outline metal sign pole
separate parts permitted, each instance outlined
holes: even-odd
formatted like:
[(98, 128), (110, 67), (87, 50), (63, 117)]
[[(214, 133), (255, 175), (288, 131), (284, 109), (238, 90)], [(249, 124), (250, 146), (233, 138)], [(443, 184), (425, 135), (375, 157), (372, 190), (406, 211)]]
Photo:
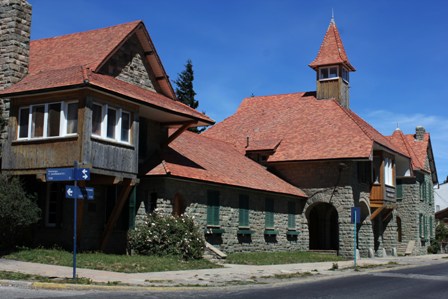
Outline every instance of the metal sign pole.
[[(73, 242), (73, 279), (76, 280), (76, 259), (77, 251), (76, 253), (77, 247), (77, 198), (77, 194), (75, 194), (74, 199), (74, 215)], [(74, 163), (74, 170), (75, 174), (78, 167), (78, 163), (76, 160)], [(77, 188), (77, 181), (75, 176), (74, 181), (75, 191)]]
[(356, 270), (357, 267), (356, 262), (357, 256), (356, 252), (357, 242), (356, 243), (357, 233), (356, 229), (357, 223), (357, 212), (355, 208), (354, 211), (354, 222), (353, 220), (354, 226), (354, 269)]

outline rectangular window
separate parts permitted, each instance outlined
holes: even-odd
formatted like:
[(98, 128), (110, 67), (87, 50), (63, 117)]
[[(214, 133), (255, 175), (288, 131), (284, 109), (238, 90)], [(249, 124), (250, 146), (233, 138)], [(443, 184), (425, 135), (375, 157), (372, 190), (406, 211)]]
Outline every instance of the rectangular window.
[(45, 106), (46, 105), (40, 105), (36, 106), (32, 106), (32, 113), (31, 111), (32, 117), (31, 139), (32, 138), (43, 137), (44, 127)]
[(424, 237), (423, 232), (423, 215), (421, 214), (419, 214), (419, 235), (422, 239)]
[(95, 104), (93, 104), (92, 109), (92, 134), (101, 136), (101, 125), (103, 120), (102, 111), (102, 106)]
[(20, 108), (19, 113), (19, 138), (28, 138), (29, 120), (29, 108)]
[(131, 125), (131, 114), (128, 112), (121, 109), (111, 107), (107, 104), (102, 104), (104, 105), (94, 103), (92, 107), (92, 134), (100, 137), (106, 139), (111, 139), (120, 142), (130, 143), (131, 135), (130, 137)]
[(429, 216), (429, 233), (431, 240), (433, 237), (433, 220), (432, 216)]
[(338, 71), (338, 67), (336, 66), (333, 66), (329, 67), (325, 67), (319, 68), (319, 79), (325, 79), (336, 78), (339, 76)]
[(219, 226), (220, 221), (219, 220), (220, 212), (219, 199), (219, 195), (220, 195), (218, 191), (210, 191), (210, 189), (207, 193), (207, 225), (212, 226)]
[(78, 121), (78, 105), (75, 101), (74, 103), (68, 103), (67, 106), (67, 111), (66, 115), (67, 123), (67, 128), (66, 133), (69, 134), (75, 134), (77, 133)]
[(239, 198), (239, 226), (242, 227), (249, 227), (249, 197), (246, 195), (240, 195)]
[(333, 78), (338, 77), (338, 71), (337, 67), (331, 67), (329, 70), (329, 78)]
[(107, 137), (113, 139), (115, 139), (116, 134), (115, 133), (117, 122), (117, 112), (116, 110), (112, 108), (108, 108), (107, 111)]
[(384, 161), (384, 172), (385, 184), (389, 186), (395, 186), (394, 179), (394, 170), (393, 172), (394, 166), (394, 161), (390, 158), (385, 158)]
[(288, 202), (288, 229), (293, 230), (297, 229), (296, 228), (296, 206), (294, 202)]
[(122, 112), (121, 125), (121, 141), (125, 142), (129, 142), (130, 141), (129, 139), (130, 123), (130, 114), (126, 112)]
[(48, 104), (48, 117), (47, 132), (47, 136), (50, 137), (59, 136), (60, 134), (60, 129), (61, 109), (61, 103), (56, 103), (52, 104)]
[(266, 199), (265, 204), (265, 228), (274, 228), (274, 203), (272, 199)]
[(320, 70), (320, 79), (327, 79), (329, 76), (328, 72), (328, 68), (323, 68), (321, 69)]
[[(72, 103), (68, 104), (64, 102), (59, 102), (55, 103), (48, 103), (28, 106), (19, 108), (19, 115), (18, 138), (19, 139), (49, 138), (63, 136), (77, 132), (77, 103)], [(66, 130), (67, 126), (71, 126), (74, 122), (76, 125), (74, 129)], [(70, 112), (70, 118), (67, 114), (67, 108)]]

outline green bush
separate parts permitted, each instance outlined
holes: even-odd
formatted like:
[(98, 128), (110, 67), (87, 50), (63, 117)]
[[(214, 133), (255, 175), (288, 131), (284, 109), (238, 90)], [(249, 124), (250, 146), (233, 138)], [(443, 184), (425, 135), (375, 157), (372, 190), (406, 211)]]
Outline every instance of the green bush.
[(129, 232), (128, 238), (129, 244), (129, 249), (140, 255), (156, 255), (160, 256), (171, 255), (180, 255), (185, 260), (202, 258), (205, 245), (204, 237), (199, 231), (198, 227), (194, 224), (193, 219), (186, 216), (177, 217), (171, 216), (165, 216), (157, 213), (153, 213), (147, 215), (143, 223), (137, 225), (135, 229)]
[(33, 196), (25, 192), (20, 181), (17, 177), (10, 178), (0, 173), (0, 249), (4, 250), (12, 248), (24, 239), (24, 236), (30, 226), (39, 220), (41, 212), (36, 202), (36, 198)]

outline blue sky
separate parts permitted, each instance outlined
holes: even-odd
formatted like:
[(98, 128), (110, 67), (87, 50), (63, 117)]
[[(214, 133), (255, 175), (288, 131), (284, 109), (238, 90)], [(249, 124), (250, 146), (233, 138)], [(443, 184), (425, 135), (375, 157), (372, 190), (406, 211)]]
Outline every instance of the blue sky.
[(414, 133), (417, 125), (423, 126), (430, 132), (440, 183), (448, 176), (448, 2), (443, 0), (412, 1), (398, 0), (394, 1), (328, 0), (316, 1), (294, 0), (190, 0), (168, 0), (164, 1), (146, 0), (83, 0), (69, 1), (47, 0), (28, 0), (33, 5), (32, 40), (105, 27), (135, 20), (143, 20), (148, 30), (170, 78), (174, 80), (183, 69), (187, 59), (192, 59), (195, 76), (194, 86), (200, 105), (198, 109), (205, 112), (218, 122), (234, 113), (242, 99), (251, 95), (265, 95), (315, 90), (315, 73), (308, 65), (316, 56), (334, 10), (335, 20), (351, 64), (358, 70), (351, 75), (351, 109), (385, 135), (391, 135), (398, 125), (405, 134)]

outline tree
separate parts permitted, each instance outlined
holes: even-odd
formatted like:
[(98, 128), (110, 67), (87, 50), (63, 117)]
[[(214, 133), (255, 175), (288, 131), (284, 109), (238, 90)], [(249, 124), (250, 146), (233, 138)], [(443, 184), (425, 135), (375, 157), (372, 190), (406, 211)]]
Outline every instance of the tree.
[[(176, 95), (178, 100), (194, 109), (195, 109), (199, 106), (199, 102), (195, 99), (196, 93), (193, 87), (194, 75), (192, 62), (189, 58), (185, 66), (185, 70), (181, 72), (178, 76), (177, 80), (173, 81), (177, 86), (175, 90)], [(198, 133), (202, 132), (205, 128), (201, 129), (195, 128), (189, 128), (190, 131)]]
[(24, 240), (28, 228), (39, 220), (41, 211), (37, 205), (35, 196), (27, 193), (23, 188), (21, 183), (17, 177), (9, 178), (6, 175), (0, 174), (0, 250), (10, 249)]
[(175, 91), (176, 95), (179, 101), (189, 106), (194, 109), (198, 108), (199, 103), (195, 98), (196, 93), (193, 87), (194, 75), (192, 62), (189, 58), (185, 66), (185, 70), (178, 74), (178, 79), (173, 82), (177, 85)]

